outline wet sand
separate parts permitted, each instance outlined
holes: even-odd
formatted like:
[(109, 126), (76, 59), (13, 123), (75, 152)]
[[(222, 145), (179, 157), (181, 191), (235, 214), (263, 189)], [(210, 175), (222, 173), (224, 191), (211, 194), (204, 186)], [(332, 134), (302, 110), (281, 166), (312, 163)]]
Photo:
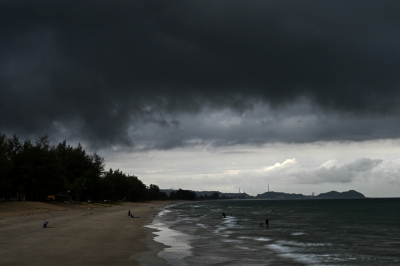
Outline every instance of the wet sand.
[[(135, 203), (126, 203), (119, 205), (75, 205), (59, 203), (16, 202), (0, 203), (0, 265), (140, 265), (136, 259), (140, 258), (139, 253), (150, 250), (147, 246), (153, 243), (143, 225), (150, 220), (152, 215), (159, 212), (158, 208), (164, 207), (168, 202), (159, 202)], [(151, 256), (142, 257), (145, 261), (143, 265), (158, 265), (162, 262), (153, 250)], [(142, 218), (128, 218), (128, 209), (134, 216), (138, 215)], [(49, 221), (48, 228), (42, 228), (44, 218)]]

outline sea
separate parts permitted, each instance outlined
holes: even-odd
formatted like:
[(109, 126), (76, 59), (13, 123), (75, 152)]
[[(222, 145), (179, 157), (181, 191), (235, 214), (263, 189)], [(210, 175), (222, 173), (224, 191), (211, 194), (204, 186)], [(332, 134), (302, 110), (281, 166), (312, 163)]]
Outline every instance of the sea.
[[(284, 200), (228, 200), (202, 201), (173, 205), (162, 210), (147, 227), (154, 229), (154, 240), (167, 246), (157, 254), (171, 265), (317, 265), (400, 265), (400, 198), (370, 198), (366, 199)], [(269, 222), (269, 227), (261, 226), (267, 218)], [(223, 211), (227, 216), (223, 217)]]

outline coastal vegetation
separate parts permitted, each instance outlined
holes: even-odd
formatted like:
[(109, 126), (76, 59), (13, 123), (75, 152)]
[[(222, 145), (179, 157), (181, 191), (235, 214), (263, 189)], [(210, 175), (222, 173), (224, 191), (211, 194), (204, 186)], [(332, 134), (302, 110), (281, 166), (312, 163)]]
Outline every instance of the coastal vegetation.
[(136, 176), (124, 173), (118, 169), (105, 171), (105, 160), (95, 152), (91, 153), (86, 152), (82, 145), (73, 146), (69, 145), (64, 141), (56, 145), (51, 145), (48, 135), (41, 137), (33, 142), (27, 139), (23, 141), (16, 135), (9, 137), (4, 134), (0, 134), (0, 199), (7, 200), (11, 199), (18, 200), (44, 201), (49, 199), (54, 200), (94, 201), (115, 200), (140, 201), (167, 198), (166, 194), (160, 191), (157, 185), (152, 184), (148, 187)]

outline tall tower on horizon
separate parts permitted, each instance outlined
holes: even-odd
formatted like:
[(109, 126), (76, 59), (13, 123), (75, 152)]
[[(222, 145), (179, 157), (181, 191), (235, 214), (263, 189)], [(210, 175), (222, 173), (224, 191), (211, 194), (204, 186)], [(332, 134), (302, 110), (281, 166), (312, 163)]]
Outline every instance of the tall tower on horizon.
[(268, 193), (269, 191), (269, 182), (268, 184)]

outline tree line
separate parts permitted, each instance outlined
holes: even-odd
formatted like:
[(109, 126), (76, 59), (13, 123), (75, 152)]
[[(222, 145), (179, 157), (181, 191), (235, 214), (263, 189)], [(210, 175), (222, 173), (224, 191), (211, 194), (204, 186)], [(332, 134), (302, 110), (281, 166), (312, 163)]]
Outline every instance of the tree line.
[(161, 192), (157, 185), (146, 186), (137, 176), (126, 174), (119, 170), (110, 169), (105, 171), (105, 160), (95, 152), (88, 154), (81, 145), (73, 146), (69, 145), (64, 141), (56, 145), (51, 145), (48, 136), (39, 137), (35, 142), (28, 140), (21, 141), (17, 134), (10, 137), (0, 133), (0, 199), (6, 200), (15, 197), (21, 200), (42, 201), (46, 200), (49, 195), (57, 195), (62, 198), (68, 198), (76, 201), (99, 200), (116, 200), (139, 201), (157, 199), (168, 199), (166, 193)]

